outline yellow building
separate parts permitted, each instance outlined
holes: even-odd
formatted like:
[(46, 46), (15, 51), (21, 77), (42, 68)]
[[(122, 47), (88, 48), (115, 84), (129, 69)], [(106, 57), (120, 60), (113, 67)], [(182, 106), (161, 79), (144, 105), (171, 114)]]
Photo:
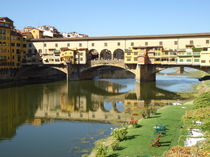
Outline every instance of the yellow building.
[(126, 64), (159, 64), (160, 62), (160, 55), (162, 51), (163, 47), (161, 46), (146, 46), (142, 47), (134, 47), (131, 49), (126, 51), (125, 54), (125, 60), (124, 60)]
[(72, 49), (64, 48), (59, 49), (62, 51), (60, 51), (61, 61), (65, 63), (75, 64), (75, 55), (76, 51)]
[(0, 69), (13, 69), (21, 67), (22, 63), (24, 63), (25, 59), (26, 49), (26, 42), (22, 35), (15, 30), (13, 25), (13, 21), (7, 17), (0, 17)]
[(162, 51), (160, 58), (161, 56), (161, 64), (176, 64), (177, 62), (176, 57), (177, 59), (177, 52), (172, 50), (163, 50), (163, 53)]
[(12, 62), (12, 68), (20, 68), (23, 64), (27, 63), (26, 54), (26, 42), (25, 38), (23, 38), (21, 34), (15, 31), (11, 31), (11, 48), (12, 60), (11, 58)]
[(125, 51), (124, 63), (125, 62), (127, 64), (137, 64), (139, 59), (139, 56), (141, 56), (145, 54), (146, 53), (146, 49), (142, 48), (133, 47), (132, 49), (129, 49)]
[(43, 37), (43, 31), (35, 28), (29, 31), (32, 35), (33, 39), (39, 39)]
[(0, 18), (0, 69), (10, 68), (12, 56), (10, 47), (10, 37), (12, 25), (10, 20), (6, 18)]

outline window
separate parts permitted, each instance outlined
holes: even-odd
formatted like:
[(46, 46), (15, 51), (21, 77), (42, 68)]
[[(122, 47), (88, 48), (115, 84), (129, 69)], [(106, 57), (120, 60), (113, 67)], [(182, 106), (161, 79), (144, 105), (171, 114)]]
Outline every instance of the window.
[(130, 57), (129, 59), (128, 57), (127, 61), (131, 61)]
[(32, 44), (30, 43), (27, 45), (30, 47), (32, 47)]
[(48, 44), (44, 43), (44, 47), (48, 46), (46, 45)]
[(144, 58), (140, 57), (142, 58), (138, 58), (138, 61), (144, 61)]
[(134, 57), (134, 61), (137, 61), (139, 59), (135, 58)]
[(67, 47), (70, 47), (70, 43), (67, 43)]
[(120, 46), (120, 42), (118, 42), (117, 45)]
[(134, 42), (131, 42), (131, 46), (134, 46)]
[(145, 42), (145, 46), (148, 46), (148, 42)]
[(163, 44), (162, 40), (161, 42), (160, 40), (159, 45), (162, 46)]
[(201, 60), (201, 63), (206, 63), (206, 61), (205, 60)]
[(108, 46), (108, 44), (106, 43), (104, 43), (104, 46)]
[(209, 44), (210, 42), (209, 40), (206, 40), (206, 44)]
[(92, 47), (96, 45), (94, 44), (93, 42), (91, 45)]
[(134, 55), (138, 55), (138, 52), (134, 52)]
[(174, 41), (174, 45), (178, 45), (178, 41)]
[(187, 59), (187, 62), (191, 62), (191, 59)]
[(197, 59), (194, 59), (194, 62), (199, 62), (201, 60)]
[(58, 47), (58, 45), (59, 44), (55, 43), (55, 47)]
[(183, 59), (180, 59), (179, 62), (183, 62)]
[(79, 47), (82, 47), (82, 43), (79, 43)]
[(194, 41), (192, 40), (190, 40), (190, 44), (193, 45), (194, 43)]

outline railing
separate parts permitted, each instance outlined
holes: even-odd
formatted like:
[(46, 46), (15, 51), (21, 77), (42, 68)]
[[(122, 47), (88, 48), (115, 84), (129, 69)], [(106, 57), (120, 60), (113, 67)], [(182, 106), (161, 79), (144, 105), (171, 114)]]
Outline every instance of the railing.
[(96, 65), (100, 65), (113, 64), (124, 64), (124, 60), (91, 60), (91, 66)]

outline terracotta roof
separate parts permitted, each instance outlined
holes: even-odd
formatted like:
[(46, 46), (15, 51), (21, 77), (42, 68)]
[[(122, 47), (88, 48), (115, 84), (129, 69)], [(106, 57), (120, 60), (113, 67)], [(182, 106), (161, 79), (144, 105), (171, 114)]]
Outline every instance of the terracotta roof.
[(128, 36), (113, 36), (95, 37), (91, 37), (73, 38), (49, 38), (33, 39), (29, 41), (35, 42), (39, 42), (46, 41), (50, 42), (50, 41), (54, 42), (55, 41), (86, 41), (103, 40), (120, 40), (137, 39), (153, 39), (170, 38), (178, 38), (195, 37), (210, 37), (210, 32), (208, 33), (199, 33), (181, 34), (171, 34), (153, 35), (146, 35)]

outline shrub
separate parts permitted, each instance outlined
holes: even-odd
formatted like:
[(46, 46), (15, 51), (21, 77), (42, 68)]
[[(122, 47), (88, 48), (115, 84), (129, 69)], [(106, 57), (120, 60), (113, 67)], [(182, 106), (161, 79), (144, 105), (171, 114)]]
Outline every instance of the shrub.
[(113, 150), (118, 150), (119, 148), (119, 141), (118, 140), (114, 140), (111, 145), (112, 150), (115, 151)]
[(164, 157), (188, 157), (192, 156), (192, 157), (194, 156), (197, 157), (195, 156), (200, 157), (207, 157), (208, 155), (208, 153), (202, 150), (198, 150), (198, 148), (192, 147), (187, 147), (175, 146), (171, 148), (170, 149), (170, 150), (165, 153)]
[(205, 131), (210, 132), (210, 121), (206, 123), (201, 125), (202, 130)]
[(197, 121), (208, 121), (210, 118), (210, 114), (209, 116), (210, 111), (210, 107), (205, 107), (207, 108), (201, 108), (193, 110), (187, 111), (184, 116), (184, 119), (187, 120), (194, 121), (192, 120)]
[(195, 98), (195, 99), (193, 103), (196, 107), (197, 108), (205, 107), (210, 106), (210, 92), (208, 92), (201, 94), (199, 97)]
[(96, 157), (106, 157), (109, 151), (108, 150), (108, 146), (107, 146), (100, 144), (100, 145), (96, 147), (96, 152), (97, 150), (96, 154)]
[(123, 128), (115, 128), (112, 132), (112, 137), (113, 135), (115, 139), (121, 141), (125, 139), (127, 134), (127, 128), (125, 127), (121, 127)]

